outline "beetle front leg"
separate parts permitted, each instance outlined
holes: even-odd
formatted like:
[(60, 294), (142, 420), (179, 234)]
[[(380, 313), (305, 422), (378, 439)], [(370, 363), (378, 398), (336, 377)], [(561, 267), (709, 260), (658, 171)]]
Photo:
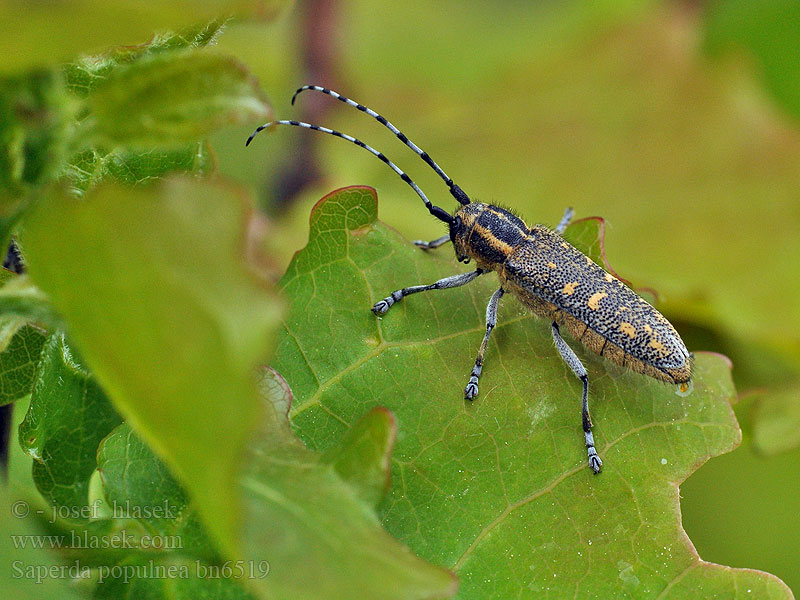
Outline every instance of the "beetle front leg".
[(482, 366), (490, 335), (496, 324), (498, 303), (505, 291), (501, 286), (492, 296), (487, 306), (486, 315), (486, 331), (483, 339), (468, 382), (465, 388), (465, 398), (470, 400), (477, 396), (479, 391), (478, 385), (478, 381), (482, 371)]
[(416, 293), (430, 290), (451, 288), (463, 286), (472, 281), (484, 272), (481, 268), (474, 271), (456, 275), (439, 280), (432, 284), (408, 287), (395, 291), (390, 295), (376, 303), (371, 309), (374, 314), (379, 315), (385, 314), (393, 305), (401, 300), (406, 296)]

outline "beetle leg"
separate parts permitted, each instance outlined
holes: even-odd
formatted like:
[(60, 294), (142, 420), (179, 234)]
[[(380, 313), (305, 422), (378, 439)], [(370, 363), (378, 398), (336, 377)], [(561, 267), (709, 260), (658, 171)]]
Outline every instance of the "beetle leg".
[(450, 241), (451, 241), (450, 235), (448, 234), (443, 236), (432, 241), (428, 242), (421, 240), (416, 240), (412, 243), (418, 247), (424, 250), (434, 249), (439, 247)]
[(596, 475), (600, 472), (602, 466), (602, 462), (596, 451), (592, 430), (592, 425), (589, 413), (588, 404), (588, 378), (586, 370), (573, 350), (569, 347), (560, 334), (559, 328), (556, 322), (552, 322), (552, 333), (555, 344), (562, 358), (567, 364), (573, 372), (583, 382), (582, 407), (582, 423), (585, 436), (585, 441), (588, 454), (588, 458), (589, 466)]
[(496, 324), (498, 303), (505, 291), (502, 287), (499, 287), (492, 296), (487, 306), (486, 315), (486, 331), (484, 336), (473, 368), (468, 383), (465, 388), (465, 399), (471, 399), (477, 396), (479, 391), (478, 384), (478, 380), (481, 374), (483, 361), (490, 335)]
[(560, 235), (565, 231), (569, 224), (574, 214), (573, 208), (568, 207), (565, 212), (559, 224), (555, 227), (554, 232)]
[(469, 283), (484, 272), (481, 268), (474, 271), (456, 275), (441, 279), (432, 284), (415, 286), (405, 288), (392, 292), (390, 295), (376, 303), (371, 310), (377, 315), (382, 315), (386, 313), (392, 305), (401, 300), (406, 296), (416, 293), (431, 290), (452, 288), (462, 286)]

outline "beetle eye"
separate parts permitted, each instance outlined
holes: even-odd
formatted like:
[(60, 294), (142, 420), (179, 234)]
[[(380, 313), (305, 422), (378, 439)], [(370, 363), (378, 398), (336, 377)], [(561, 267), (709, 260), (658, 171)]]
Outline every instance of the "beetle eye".
[(455, 243), (455, 237), (456, 235), (462, 227), (462, 220), (460, 216), (456, 216), (450, 224), (450, 229), (449, 231), (451, 242)]

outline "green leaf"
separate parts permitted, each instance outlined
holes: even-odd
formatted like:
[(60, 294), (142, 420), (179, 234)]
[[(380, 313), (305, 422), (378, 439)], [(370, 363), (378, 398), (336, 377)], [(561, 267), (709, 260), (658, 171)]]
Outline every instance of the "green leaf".
[(217, 182), (176, 179), (134, 188), (105, 184), (90, 191), (80, 203), (57, 191), (26, 222), (25, 244), (31, 277), (45, 290), (67, 322), (71, 336), (112, 401), (146, 443), (170, 466), (191, 496), (211, 534), (232, 555), (239, 509), (234, 485), (242, 451), (260, 408), (252, 371), (256, 363), (267, 357), (280, 308), (246, 261), (249, 249), (246, 233), (252, 207), (240, 191)]
[(568, 339), (588, 369), (597, 448), (605, 463), (603, 473), (595, 478), (587, 467), (580, 417), (580, 385), (553, 348), (548, 324), (535, 319), (512, 298), (503, 300), (484, 365), (480, 396), (472, 402), (463, 401), (463, 390), (483, 334), (486, 302), (498, 284), (490, 274), (463, 288), (426, 293), (405, 299), (379, 320), (369, 310), (373, 303), (401, 286), (429, 283), (460, 270), (445, 248), (438, 253), (423, 253), (376, 220), (377, 200), (371, 188), (345, 188), (324, 198), (313, 210), (308, 246), (297, 254), (281, 283), (289, 305), (273, 363), (291, 385), (295, 399), (290, 415), (294, 430), (310, 447), (324, 451), (336, 445), (363, 413), (376, 406), (385, 406), (397, 416), (398, 434), (392, 461), (392, 487), (380, 510), (385, 528), (424, 558), (455, 571), (460, 579), (458, 598), (577, 597), (679, 597), (689, 581), (695, 596), (707, 597), (725, 590), (729, 597), (790, 597), (780, 581), (757, 572), (710, 565), (699, 559), (680, 525), (678, 484), (708, 458), (732, 450), (741, 437), (728, 401), (734, 394), (728, 361), (718, 355), (697, 353), (693, 393), (679, 398), (674, 388), (607, 363)]
[(96, 87), (87, 99), (94, 127), (93, 134), (102, 143), (110, 145), (118, 144), (130, 147), (173, 146), (196, 141), (224, 125), (261, 121), (269, 117), (271, 111), (256, 81), (243, 66), (230, 58), (205, 51), (187, 51), (155, 54), (146, 60), (139, 60), (114, 70), (108, 78)]
[(53, 308), (45, 294), (33, 283), (27, 275), (12, 275), (0, 289), (0, 314), (6, 317), (16, 317), (55, 328), (61, 324), (60, 317), (56, 315)]
[(65, 174), (73, 187), (73, 193), (78, 196), (104, 180), (109, 180), (132, 185), (144, 183), (152, 179), (161, 178), (170, 173), (181, 172), (191, 172), (197, 175), (209, 174), (216, 169), (210, 145), (204, 141), (185, 145), (179, 148), (163, 149), (157, 148), (138, 152), (119, 149), (106, 153), (94, 148), (81, 152), (71, 158)]
[(189, 555), (212, 557), (216, 556), (213, 546), (201, 526), (196, 512), (191, 508), (188, 496), (163, 464), (141, 440), (126, 422), (119, 426), (102, 441), (97, 456), (97, 465), (103, 484), (105, 498), (115, 518), (132, 519), (142, 524), (150, 535), (168, 544), (174, 541), (175, 549)]
[[(128, 424), (122, 424), (103, 440), (98, 453), (98, 468), (103, 484), (107, 506), (115, 519), (143, 526), (142, 536), (130, 539), (130, 550), (111, 564), (105, 564), (108, 574), (95, 591), (95, 598), (134, 598), (147, 597), (194, 598), (198, 597), (221, 598), (251, 598), (244, 588), (246, 569), (243, 573), (234, 569), (238, 566), (220, 560), (187, 495), (165, 466), (138, 437)], [(158, 571), (175, 573), (172, 577), (157, 577)], [(126, 530), (135, 526), (125, 525)]]
[(89, 505), (89, 480), (97, 465), (96, 454), (100, 442), (121, 420), (96, 382), (76, 359), (60, 333), (48, 338), (42, 353), (27, 415), (19, 429), (20, 444), (33, 459), (33, 479), (38, 489), (51, 505), (65, 509), (78, 520), (81, 516), (80, 510)]
[(359, 496), (369, 504), (376, 507), (386, 494), (390, 480), (391, 453), (397, 434), (395, 420), (391, 412), (381, 407), (376, 407), (363, 416), (345, 435), (340, 446), (331, 448), (323, 457), (323, 461), (329, 463), (346, 482), (356, 489)]
[(162, 53), (185, 49), (198, 49), (214, 44), (223, 29), (224, 20), (216, 19), (204, 25), (196, 25), (176, 33), (156, 33), (149, 42), (133, 46), (117, 46), (99, 55), (83, 57), (63, 67), (67, 88), (74, 94), (80, 97), (86, 96), (120, 67)]
[(0, 3), (0, 21), (6, 25), (0, 44), (0, 63), (5, 71), (20, 70), (67, 61), (81, 53), (96, 52), (113, 45), (131, 45), (138, 44), (153, 37), (154, 32), (194, 27), (196, 23), (205, 23), (213, 19), (235, 16), (247, 18), (273, 18), (287, 2), (283, 0), (231, 0), (211, 2), (207, 0), (179, 0), (166, 3), (153, 3), (103, 2), (99, 0), (75, 0), (62, 4), (25, 4), (24, 8), (17, 2)]
[(13, 332), (0, 355), (0, 405), (8, 404), (30, 393), (32, 388), (41, 351), (47, 337), (46, 333), (38, 327), (27, 324), (21, 319), (13, 319), (13, 326), (5, 319), (4, 333), (13, 328)]
[[(277, 599), (309, 598), (320, 599), (422, 599), (450, 597), (456, 589), (453, 574), (421, 560), (383, 530), (372, 506), (356, 495), (351, 487), (340, 478), (339, 470), (305, 447), (291, 432), (285, 415), (291, 401), (288, 388), (274, 372), (264, 369), (262, 373), (262, 387), (266, 404), (266, 418), (251, 445), (251, 455), (241, 486), (247, 508), (244, 529), (247, 564), (257, 564), (267, 559), (269, 563), (269, 576), (254, 579), (250, 582), (260, 590), (264, 598)], [(363, 431), (370, 429), (386, 430), (386, 425), (378, 426), (361, 425)], [(373, 453), (369, 448), (365, 455), (369, 461)], [(376, 418), (367, 416), (367, 424)]]

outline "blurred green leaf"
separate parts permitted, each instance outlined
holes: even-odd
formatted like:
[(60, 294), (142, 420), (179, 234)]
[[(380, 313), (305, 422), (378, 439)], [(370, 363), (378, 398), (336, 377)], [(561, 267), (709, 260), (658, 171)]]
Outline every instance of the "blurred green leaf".
[(753, 10), (753, 4), (745, 0), (727, 0), (709, 4), (705, 12), (705, 48), (712, 55), (718, 56), (732, 50), (744, 51), (754, 58), (765, 86), (781, 106), (796, 119), (800, 119), (800, 29), (800, 4), (794, 0), (761, 0), (758, 4), (758, 10)]
[[(286, 416), (291, 400), (289, 389), (279, 376), (270, 370), (264, 369), (261, 383), (266, 405), (266, 417), (251, 445), (251, 454), (241, 486), (247, 509), (244, 530), (247, 563), (257, 565), (264, 561), (269, 563), (269, 576), (250, 581), (262, 592), (262, 597), (272, 599), (312, 598), (317, 599), (426, 599), (450, 597), (455, 591), (455, 581), (452, 573), (421, 560), (383, 530), (371, 504), (372, 500), (358, 497), (352, 488), (340, 478), (341, 469), (321, 460), (321, 456), (309, 450), (292, 434)], [(360, 427), (364, 431), (386, 431), (386, 411), (379, 411), (367, 416)], [(375, 455), (369, 443), (362, 446), (365, 472), (374, 473), (370, 463)], [(348, 480), (365, 480), (352, 477), (355, 469), (347, 468)]]
[(62, 323), (59, 317), (55, 312), (47, 297), (30, 279), (27, 275), (11, 275), (0, 289), (0, 313), (4, 318), (15, 317), (55, 328)]
[(152, 179), (159, 178), (174, 172), (190, 172), (196, 175), (204, 175), (213, 172), (215, 168), (213, 154), (208, 142), (195, 142), (176, 149), (153, 149), (136, 152), (119, 149), (105, 154), (97, 149), (86, 150), (72, 157), (67, 168), (66, 175), (73, 187), (73, 193), (80, 195), (91, 187), (105, 180), (109, 180), (132, 185), (144, 183)]
[(322, 460), (332, 465), (339, 475), (350, 485), (356, 489), (360, 497), (369, 504), (376, 507), (386, 494), (390, 481), (391, 453), (397, 434), (395, 421), (391, 411), (378, 407), (369, 411), (350, 428), (342, 439), (341, 444), (328, 450)]
[(114, 70), (109, 77), (97, 86), (87, 98), (93, 127), (92, 134), (105, 144), (118, 144), (130, 147), (174, 146), (195, 141), (209, 134), (220, 126), (264, 120), (272, 113), (256, 81), (243, 66), (230, 58), (203, 51), (191, 51), (187, 50), (160, 54), (122, 66)]
[(575, 597), (678, 597), (688, 581), (702, 597), (729, 591), (729, 597), (791, 597), (780, 581), (760, 573), (709, 565), (698, 558), (680, 525), (678, 484), (708, 458), (733, 449), (740, 437), (729, 403), (734, 393), (727, 360), (714, 354), (697, 354), (694, 390), (688, 398), (680, 398), (672, 387), (626, 371), (576, 347), (590, 374), (590, 397), (599, 452), (606, 466), (598, 478), (587, 468), (579, 412), (580, 386), (553, 348), (548, 327), (523, 311), (513, 299), (504, 300), (486, 358), (479, 399), (465, 403), (462, 392), (483, 333), (485, 305), (496, 286), (490, 275), (466, 287), (407, 298), (380, 320), (368, 310), (374, 302), (400, 286), (432, 282), (459, 269), (452, 256), (421, 252), (376, 220), (376, 197), (370, 188), (345, 188), (324, 198), (313, 210), (308, 246), (297, 254), (281, 283), (289, 304), (274, 363), (292, 387), (296, 400), (290, 413), (294, 430), (312, 449), (329, 450), (365, 412), (379, 404), (397, 415), (398, 435), (392, 461), (392, 487), (380, 510), (386, 529), (426, 559), (456, 571), (460, 579), (459, 598), (503, 598), (546, 594)]
[(47, 341), (38, 367), (29, 410), (19, 429), (19, 442), (33, 459), (33, 479), (39, 491), (52, 506), (66, 509), (74, 520), (86, 519), (88, 514), (79, 512), (89, 505), (88, 494), (90, 478), (97, 466), (96, 454), (100, 442), (121, 420), (97, 383), (77, 361), (61, 334), (54, 334)]
[(63, 70), (68, 90), (79, 97), (87, 96), (116, 70), (126, 65), (163, 53), (186, 49), (197, 49), (212, 45), (223, 30), (224, 20), (216, 19), (204, 25), (196, 25), (177, 32), (156, 33), (148, 42), (133, 46), (116, 46), (99, 55), (85, 56), (64, 66)]
[(31, 72), (22, 76), (0, 78), (0, 189), (4, 201), (22, 197), (30, 187), (48, 181), (58, 174), (66, 154), (66, 132), (72, 117), (71, 108), (61, 76), (55, 68)]
[(0, 44), (0, 64), (5, 71), (21, 71), (34, 67), (67, 61), (82, 53), (98, 52), (112, 45), (131, 45), (138, 44), (153, 37), (154, 32), (186, 28), (215, 19), (233, 16), (264, 19), (273, 18), (288, 3), (284, 0), (174, 0), (163, 3), (102, 2), (97, 0), (76, 0), (66, 3), (31, 3), (24, 0), (9, 0), (0, 4), (0, 21), (6, 25)]
[(176, 180), (134, 188), (102, 184), (77, 203), (62, 192), (53, 192), (46, 204), (27, 219), (24, 239), (31, 276), (46, 291), (69, 325), (70, 335), (117, 408), (154, 451), (178, 474), (213, 536), (228, 554), (233, 554), (236, 524), (240, 515), (234, 485), (242, 451), (260, 407), (251, 369), (269, 354), (272, 329), (277, 325), (279, 306), (247, 262), (248, 244), (246, 233), (252, 208), (240, 191), (215, 181)]
[(74, 108), (70, 103), (60, 75), (56, 69), (41, 69), (23, 75), (0, 77), (0, 247), (6, 247), (16, 223), (32, 201), (31, 194), (34, 189), (58, 176), (68, 153), (69, 131)]

